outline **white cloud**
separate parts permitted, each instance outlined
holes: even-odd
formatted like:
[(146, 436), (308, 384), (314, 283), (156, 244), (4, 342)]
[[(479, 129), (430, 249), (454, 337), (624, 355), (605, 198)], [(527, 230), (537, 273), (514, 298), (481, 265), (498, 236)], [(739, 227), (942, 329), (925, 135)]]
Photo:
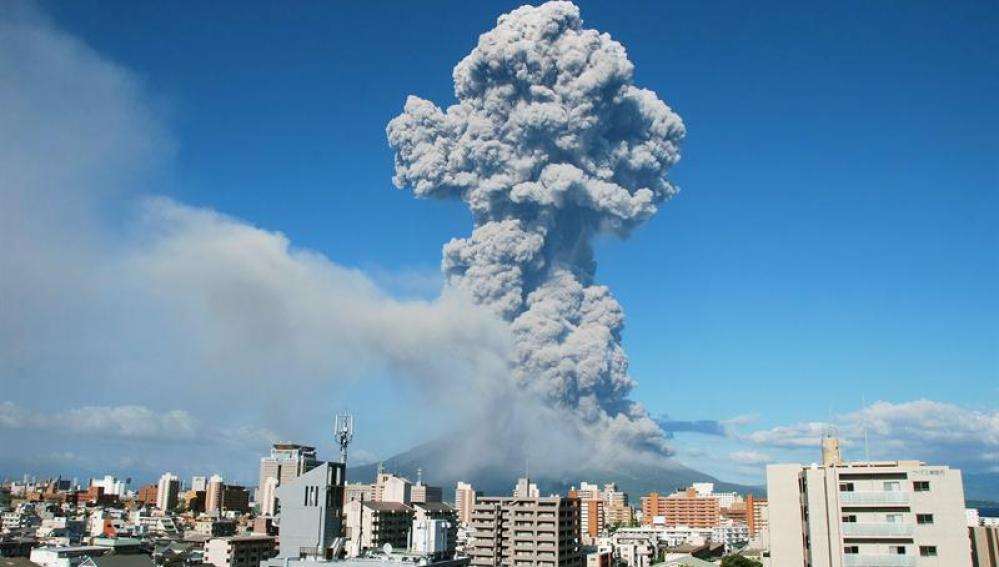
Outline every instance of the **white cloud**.
[[(922, 399), (900, 403), (880, 401), (858, 411), (837, 416), (830, 422), (807, 422), (756, 431), (737, 437), (754, 445), (788, 449), (811, 449), (818, 453), (822, 436), (832, 432), (840, 437), (844, 446), (858, 451), (863, 447), (865, 432), (872, 458), (899, 459), (912, 458), (958, 466), (971, 470), (987, 470), (999, 448), (999, 410), (971, 409), (948, 403)], [(863, 454), (855, 454), (854, 458), (861, 458)]]
[(176, 409), (159, 412), (141, 405), (99, 406), (85, 406), (56, 413), (42, 413), (5, 401), (0, 404), (0, 430), (22, 430), (51, 432), (60, 435), (87, 436), (149, 441), (183, 441), (207, 444), (234, 444), (250, 447), (258, 447), (277, 440), (277, 436), (269, 430), (243, 427), (223, 428), (208, 424), (184, 410)]

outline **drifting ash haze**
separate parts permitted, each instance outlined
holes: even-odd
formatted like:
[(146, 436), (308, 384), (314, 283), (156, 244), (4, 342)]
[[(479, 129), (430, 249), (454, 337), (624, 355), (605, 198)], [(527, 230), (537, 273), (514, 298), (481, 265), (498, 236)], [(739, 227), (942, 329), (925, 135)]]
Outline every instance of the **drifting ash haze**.
[[(651, 458), (669, 456), (667, 436), (640, 405), (628, 398), (634, 384), (621, 342), (624, 319), (621, 307), (606, 287), (594, 284), (596, 266), (591, 241), (600, 232), (624, 236), (655, 213), (659, 205), (677, 192), (665, 173), (679, 158), (679, 146), (685, 132), (682, 121), (654, 92), (632, 85), (633, 68), (622, 45), (607, 35), (583, 27), (578, 8), (569, 2), (551, 2), (537, 7), (525, 6), (499, 18), (497, 26), (480, 37), (477, 47), (453, 69), (457, 103), (444, 110), (427, 100), (409, 96), (404, 111), (387, 126), (388, 141), (396, 154), (396, 186), (411, 189), (420, 198), (460, 199), (467, 203), (476, 222), (470, 238), (455, 238), (444, 246), (442, 266), (449, 288), (457, 289), (509, 322), (514, 342), (511, 371), (521, 394), (544, 401), (541, 411), (502, 417), (498, 438), (522, 435), (529, 454), (561, 444), (547, 437), (531, 450), (533, 435), (566, 436), (593, 449), (587, 453), (595, 460), (614, 450), (619, 457), (638, 451)], [(548, 452), (551, 466), (566, 462)]]

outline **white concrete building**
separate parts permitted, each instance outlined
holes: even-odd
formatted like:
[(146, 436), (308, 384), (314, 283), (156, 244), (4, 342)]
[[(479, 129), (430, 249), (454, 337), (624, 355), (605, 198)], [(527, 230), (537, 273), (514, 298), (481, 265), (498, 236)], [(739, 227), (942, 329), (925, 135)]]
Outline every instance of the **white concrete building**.
[(928, 466), (917, 461), (863, 462), (844, 463), (835, 450), (836, 455), (826, 456), (825, 464), (805, 467), (794, 464), (771, 465), (767, 467), (771, 559), (774, 565), (792, 567), (971, 567), (963, 488), (960, 472), (944, 466)]
[(42, 567), (76, 567), (90, 556), (101, 556), (110, 552), (111, 548), (95, 546), (78, 546), (76, 547), (39, 547), (31, 550), (29, 560)]
[(111, 475), (107, 475), (101, 479), (91, 479), (91, 486), (102, 488), (105, 495), (114, 495), (123, 498), (126, 496), (128, 489), (128, 482), (120, 480)]
[(178, 477), (168, 472), (161, 476), (158, 484), (157, 495), (157, 508), (165, 512), (173, 511), (177, 505), (180, 487), (180, 482)]

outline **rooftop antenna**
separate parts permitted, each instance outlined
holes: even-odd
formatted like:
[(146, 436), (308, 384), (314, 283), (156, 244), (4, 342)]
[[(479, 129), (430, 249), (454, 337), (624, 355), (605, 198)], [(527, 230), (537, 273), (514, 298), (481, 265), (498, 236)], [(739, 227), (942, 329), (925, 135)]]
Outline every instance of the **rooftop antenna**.
[(335, 424), (335, 436), (340, 448), (340, 461), (345, 467), (347, 463), (347, 449), (352, 439), (353, 425), (353, 420), (351, 414), (337, 414)]

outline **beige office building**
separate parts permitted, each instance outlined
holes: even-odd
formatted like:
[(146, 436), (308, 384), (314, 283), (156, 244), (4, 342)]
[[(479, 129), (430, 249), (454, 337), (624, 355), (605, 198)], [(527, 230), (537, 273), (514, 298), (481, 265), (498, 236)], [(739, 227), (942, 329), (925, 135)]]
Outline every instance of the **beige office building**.
[(277, 443), (272, 446), (270, 456), (261, 459), (258, 492), (261, 516), (274, 516), (277, 512), (277, 503), (276, 490), (278, 486), (295, 479), (314, 468), (319, 464), (314, 447), (290, 443)]
[(823, 465), (802, 466), (795, 464), (769, 465), (767, 471), (769, 537), (772, 565), (783, 567), (971, 567), (971, 558), (964, 506), (964, 495), (960, 472), (944, 466), (929, 466), (916, 461), (866, 462), (842, 462), (837, 446), (826, 442)]
[(468, 548), (472, 567), (494, 567), (500, 565), (512, 567), (582, 567), (584, 560), (579, 541), (580, 527), (579, 500), (575, 498), (524, 496), (532, 493), (530, 482), (518, 483), (517, 497), (478, 497), (471, 516), (472, 542)]

